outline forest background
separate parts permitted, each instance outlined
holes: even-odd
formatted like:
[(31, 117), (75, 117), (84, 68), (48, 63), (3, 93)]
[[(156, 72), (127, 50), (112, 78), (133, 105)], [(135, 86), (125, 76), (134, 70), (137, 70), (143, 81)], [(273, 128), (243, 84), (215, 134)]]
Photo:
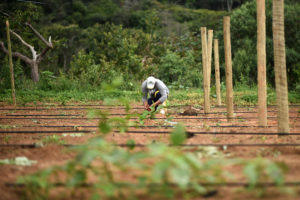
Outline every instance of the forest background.
[[(234, 86), (256, 87), (257, 82), (256, 27), (256, 0), (88, 0), (47, 0), (41, 1), (5, 0), (0, 2), (0, 40), (7, 44), (5, 25), (5, 20), (9, 20), (12, 29), (21, 36), (28, 43), (34, 46), (37, 52), (42, 52), (44, 45), (24, 23), (29, 22), (46, 38), (51, 37), (54, 48), (49, 51), (39, 65), (40, 82), (36, 83), (31, 80), (30, 66), (18, 59), (14, 59), (14, 66), (16, 87), (18, 95), (33, 93), (44, 94), (45, 91), (52, 91), (56, 93), (64, 91), (94, 91), (99, 90), (102, 83), (109, 83), (121, 75), (123, 82), (121, 89), (125, 91), (139, 91), (141, 82), (150, 74), (162, 80), (171, 88), (179, 89), (202, 88), (202, 65), (200, 27), (206, 27), (214, 30), (214, 38), (219, 39), (220, 57), (221, 84), (224, 88), (225, 76), (223, 38), (223, 16), (231, 15), (231, 30)], [(300, 95), (300, 4), (298, 0), (285, 0), (285, 19), (286, 55), (288, 82), (289, 90)], [(267, 80), (269, 89), (275, 88), (272, 30), (272, 0), (266, 0), (267, 66)], [(0, 51), (0, 99), (4, 98), (11, 94), (8, 58), (4, 52)], [(30, 52), (16, 37), (12, 36), (12, 50), (31, 57)], [(212, 70), (212, 83), (214, 83), (214, 70)]]

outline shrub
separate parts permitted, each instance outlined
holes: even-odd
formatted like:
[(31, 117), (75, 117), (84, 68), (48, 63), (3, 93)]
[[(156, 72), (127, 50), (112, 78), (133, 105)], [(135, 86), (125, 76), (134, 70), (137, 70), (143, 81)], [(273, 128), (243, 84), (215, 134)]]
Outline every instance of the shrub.
[(201, 84), (202, 80), (202, 77), (199, 64), (195, 62), (194, 56), (192, 51), (190, 51), (186, 52), (186, 56), (184, 57), (179, 56), (178, 54), (170, 51), (167, 51), (166, 55), (162, 57), (161, 62), (158, 69), (158, 78), (160, 78), (165, 81), (169, 84), (188, 87), (197, 87)]

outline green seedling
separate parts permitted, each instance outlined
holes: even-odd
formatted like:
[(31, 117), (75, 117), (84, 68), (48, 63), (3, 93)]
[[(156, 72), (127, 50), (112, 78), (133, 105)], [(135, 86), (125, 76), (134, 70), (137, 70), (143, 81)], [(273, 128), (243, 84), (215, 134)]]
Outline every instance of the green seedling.
[(261, 139), (263, 143), (267, 140), (267, 136), (262, 136)]
[(206, 131), (210, 131), (211, 126), (210, 128), (210, 126), (205, 124), (204, 127)]
[(212, 137), (212, 142), (214, 143), (218, 143), (222, 140), (221, 139), (215, 136)]
[(60, 138), (62, 137), (55, 135), (50, 135), (52, 136), (47, 136), (42, 139), (41, 142), (41, 143), (45, 145), (46, 144), (56, 144), (61, 145), (65, 144), (65, 141)]
[(238, 121), (240, 122), (244, 122), (247, 121), (243, 118), (239, 117)]
[(126, 145), (130, 148), (128, 149), (133, 150), (135, 147), (135, 141), (131, 139), (132, 140), (128, 140), (126, 143)]
[(67, 104), (67, 100), (65, 99), (61, 99), (61, 105), (66, 106)]
[(7, 134), (4, 138), (4, 142), (7, 143), (9, 143), (9, 141), (12, 137), (8, 135)]
[(62, 112), (61, 110), (60, 115), (67, 115), (67, 112), (63, 111)]
[(166, 120), (168, 121), (172, 121), (174, 117), (169, 113), (167, 113), (166, 116)]
[(64, 137), (81, 137), (85, 135), (82, 133), (65, 133), (61, 135)]
[(15, 128), (18, 126), (14, 125), (0, 125), (0, 129), (8, 129)]
[(257, 150), (257, 156), (260, 157), (265, 157), (270, 156), (276, 158), (281, 155), (281, 152), (278, 150), (271, 149), (267, 148), (261, 148)]
[(139, 116), (139, 121), (141, 125), (144, 125), (144, 120), (148, 119), (152, 119), (155, 118), (155, 114), (156, 114), (158, 110), (158, 108), (156, 112), (154, 107), (150, 107), (151, 110), (150, 111), (146, 110)]

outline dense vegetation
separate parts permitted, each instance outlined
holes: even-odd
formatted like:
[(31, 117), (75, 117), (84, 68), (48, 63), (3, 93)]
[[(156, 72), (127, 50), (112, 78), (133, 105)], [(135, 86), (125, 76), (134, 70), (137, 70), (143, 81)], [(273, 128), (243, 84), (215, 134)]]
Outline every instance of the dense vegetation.
[[(28, 66), (20, 60), (14, 59), (16, 87), (21, 90), (31, 90), (37, 88), (44, 91), (51, 90), (61, 91), (66, 90), (83, 90), (97, 88), (103, 82), (109, 82), (115, 77), (121, 75), (125, 81), (122, 89), (131, 90), (136, 90), (143, 79), (149, 75), (153, 75), (163, 80), (170, 86), (183, 88), (190, 87), (198, 87), (202, 85), (201, 40), (199, 30), (202, 25), (214, 30), (215, 38), (220, 39), (221, 78), (225, 81), (224, 70), (222, 20), (224, 15), (231, 15), (232, 44), (234, 81), (235, 85), (241, 84), (256, 85), (256, 9), (254, 0), (244, 1), (240, 0), (232, 1), (233, 11), (227, 12), (227, 1), (208, 1), (184, 0), (180, 1), (164, 0), (94, 0), (88, 1), (76, 0), (60, 1), (48, 0), (41, 2), (30, 3), (22, 1), (13, 1), (9, 0), (0, 3), (1, 27), (5, 27), (5, 19), (9, 19), (13, 30), (18, 33), (30, 44), (34, 45), (37, 51), (43, 50), (43, 45), (24, 24), (27, 20), (45, 37), (52, 36), (54, 48), (46, 54), (46, 58), (39, 65), (41, 80), (38, 84), (33, 84), (30, 80), (30, 71)], [(288, 77), (290, 90), (300, 91), (300, 38), (299, 27), (300, 3), (293, 0), (287, 0), (285, 8), (286, 43)], [(268, 82), (270, 87), (274, 87), (271, 0), (267, 0), (267, 58)], [(1, 51), (0, 56), (0, 89), (9, 93), (10, 86), (7, 56)], [(18, 51), (30, 56), (28, 49), (22, 45), (18, 39), (12, 36), (13, 50)], [(1, 28), (0, 41), (6, 42), (6, 35), (5, 30)]]

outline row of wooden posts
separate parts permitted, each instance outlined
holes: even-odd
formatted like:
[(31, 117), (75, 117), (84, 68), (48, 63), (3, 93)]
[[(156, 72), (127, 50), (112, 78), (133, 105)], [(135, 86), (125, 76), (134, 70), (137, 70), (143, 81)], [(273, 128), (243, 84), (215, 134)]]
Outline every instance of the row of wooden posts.
[[(209, 30), (207, 31), (206, 27), (201, 27), (202, 54), (203, 72), (203, 77), (204, 99), (204, 112), (209, 114), (210, 110), (210, 92), (211, 72), (212, 54), (213, 40), (214, 42), (214, 57), (215, 71), (216, 89), (217, 105), (220, 106), (221, 104), (220, 78), (219, 59), (219, 50), (218, 48), (219, 44), (218, 39), (213, 39), (213, 30)], [(226, 102), (227, 110), (228, 114), (227, 115), (229, 121), (233, 118), (233, 97), (232, 74), (232, 68), (231, 53), (230, 30), (230, 17), (225, 15), (224, 20), (224, 37), (225, 55), (226, 77)]]
[[(278, 133), (289, 133), (288, 91), (287, 87), (286, 68), (285, 40), (284, 35), (284, 0), (273, 0), (273, 32), (274, 54), (275, 82), (276, 86), (278, 125)], [(257, 6), (257, 56), (258, 103), (258, 126), (267, 126), (267, 99), (266, 66), (266, 27), (265, 4), (265, 0), (256, 0)], [(204, 113), (210, 113), (210, 86), (213, 40), (214, 42), (214, 56), (217, 106), (221, 106), (220, 78), (219, 61), (218, 39), (213, 39), (213, 30), (207, 30), (206, 27), (201, 27), (202, 54), (203, 74), (204, 102)], [(233, 107), (233, 95), (232, 72), (232, 59), (231, 50), (230, 27), (230, 16), (224, 16), (223, 21), (224, 47), (225, 56), (226, 94), (226, 99), (227, 117), (228, 121), (232, 120), (234, 114)]]

